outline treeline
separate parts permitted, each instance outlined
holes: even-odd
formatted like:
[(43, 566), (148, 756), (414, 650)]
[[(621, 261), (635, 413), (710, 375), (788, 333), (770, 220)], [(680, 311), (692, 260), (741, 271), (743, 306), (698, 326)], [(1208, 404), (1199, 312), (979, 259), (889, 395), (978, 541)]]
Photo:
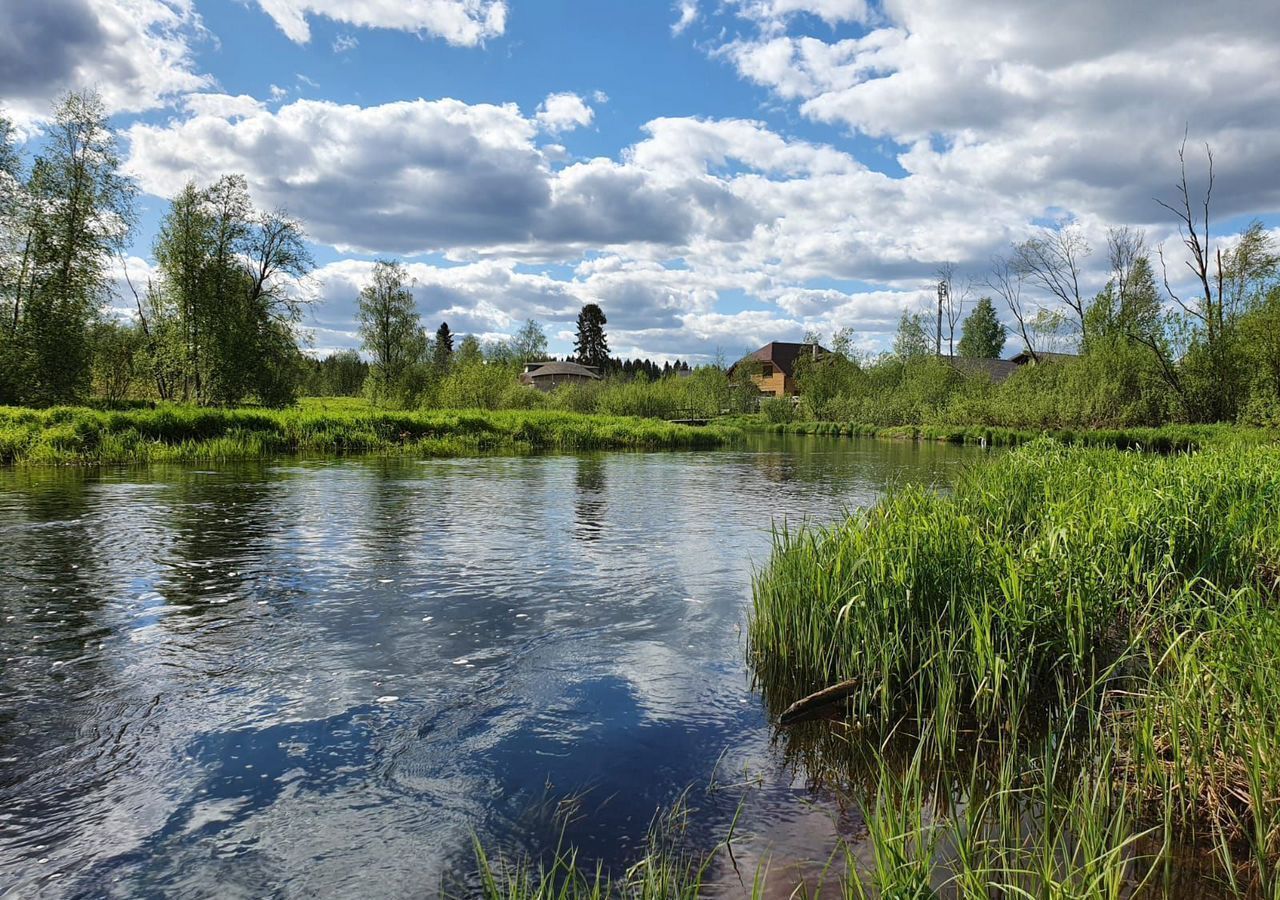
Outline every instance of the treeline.
[[(1166, 256), (1162, 247), (1151, 251), (1141, 230), (1117, 227), (1109, 232), (1106, 251), (1111, 275), (1100, 292), (1084, 292), (1084, 266), (1093, 251), (1075, 226), (1047, 228), (994, 260), (990, 271), (959, 286), (954, 266), (941, 268), (936, 311), (903, 313), (891, 353), (869, 360), (850, 352), (848, 333), (836, 335), (833, 353), (816, 363), (802, 359), (797, 375), (802, 401), (799, 408), (767, 403), (765, 409), (775, 421), (794, 417), (875, 425), (964, 424), (1030, 428), (1087, 428), (1223, 422), (1280, 427), (1280, 256), (1273, 235), (1257, 220), (1229, 243), (1211, 239), (1212, 159), (1210, 154), (1206, 193), (1197, 196), (1187, 182), (1185, 163), (1175, 202), (1160, 204), (1178, 219), (1183, 252)], [(1007, 332), (995, 312), (1000, 305), (1033, 363), (1008, 374), (974, 361), (1001, 356)], [(959, 314), (975, 295), (967, 317)]]
[[(25, 166), (8, 119), (0, 122), (0, 402), (44, 405), (78, 401), (92, 394), (113, 402), (140, 394), (162, 400), (228, 404), (251, 399), (271, 406), (292, 403), (308, 372), (295, 333), (305, 295), (301, 282), (313, 267), (300, 224), (283, 213), (254, 209), (243, 176), (229, 175), (202, 189), (191, 182), (172, 200), (153, 247), (158, 274), (135, 286), (125, 267), (124, 252), (135, 221), (136, 185), (122, 172), (117, 140), (100, 97), (93, 92), (69, 93), (56, 107), (43, 152)], [(126, 321), (106, 314), (115, 278), (123, 278), (132, 294), (135, 317)]]
[[(483, 343), (471, 334), (458, 339), (445, 322), (432, 334), (424, 327), (412, 294), (413, 284), (403, 264), (395, 260), (378, 260), (360, 293), (358, 305), (362, 346), (369, 361), (363, 393), (373, 404), (401, 408), (551, 408), (582, 412), (668, 417), (695, 407), (701, 415), (713, 415), (734, 405), (729, 377), (723, 371), (709, 367), (695, 371), (684, 361), (659, 365), (650, 360), (619, 359), (610, 355), (605, 327), (608, 319), (596, 303), (585, 304), (578, 316), (572, 361), (594, 367), (604, 380), (587, 384), (566, 385), (547, 395), (521, 383), (518, 376), (527, 362), (550, 361), (546, 332), (539, 322), (530, 318), (509, 339)], [(745, 399), (735, 408), (745, 408)]]

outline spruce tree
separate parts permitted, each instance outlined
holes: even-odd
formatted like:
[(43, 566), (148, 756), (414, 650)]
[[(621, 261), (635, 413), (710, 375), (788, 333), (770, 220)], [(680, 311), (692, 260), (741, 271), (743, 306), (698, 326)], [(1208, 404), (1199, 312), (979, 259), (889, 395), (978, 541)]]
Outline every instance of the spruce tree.
[(452, 358), (453, 350), (453, 336), (446, 322), (442, 322), (437, 330), (434, 342), (433, 359), (433, 367), (440, 376), (448, 372)]
[(607, 320), (601, 308), (595, 302), (584, 305), (577, 319), (577, 336), (575, 340), (576, 360), (583, 365), (596, 367), (603, 374), (609, 362), (609, 349), (604, 330)]

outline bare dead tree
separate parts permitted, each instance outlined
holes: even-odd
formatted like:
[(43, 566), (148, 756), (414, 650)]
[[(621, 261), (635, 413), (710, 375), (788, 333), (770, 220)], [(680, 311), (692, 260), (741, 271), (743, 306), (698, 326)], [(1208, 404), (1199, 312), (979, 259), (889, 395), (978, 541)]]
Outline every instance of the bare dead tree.
[(938, 328), (938, 350), (940, 354), (942, 326), (945, 322), (947, 333), (948, 354), (954, 356), (955, 331), (963, 316), (963, 306), (973, 293), (973, 284), (971, 279), (967, 280), (963, 286), (957, 286), (957, 266), (953, 261), (947, 261), (939, 265), (935, 271), (939, 284), (944, 284), (947, 288), (939, 293)]
[(1078, 323), (1082, 341), (1085, 337), (1085, 317), (1087, 301), (1081, 292), (1080, 280), (1084, 262), (1093, 251), (1080, 231), (1074, 224), (1058, 228), (1043, 228), (1039, 233), (1014, 247), (1013, 262), (1019, 273), (1062, 303), (1073, 312)]
[(1032, 323), (1038, 310), (1032, 310), (1023, 302), (1022, 291), (1025, 277), (1012, 259), (998, 254), (991, 259), (991, 271), (984, 282), (987, 287), (1001, 298), (1016, 322), (1019, 334), (1028, 352), (1037, 363), (1039, 359), (1035, 341), (1032, 337)]
[(1184, 312), (1201, 323), (1206, 331), (1206, 338), (1211, 347), (1216, 345), (1226, 325), (1222, 301), (1223, 280), (1220, 250), (1216, 255), (1218, 266), (1216, 299), (1213, 284), (1215, 279), (1212, 268), (1215, 257), (1211, 244), (1210, 231), (1210, 208), (1214, 183), (1214, 160), (1211, 148), (1206, 143), (1207, 182), (1202, 200), (1193, 203), (1188, 179), (1185, 154), (1187, 139), (1186, 134), (1179, 148), (1180, 178), (1175, 188), (1179, 198), (1176, 206), (1158, 198), (1156, 202), (1177, 217), (1180, 237), (1190, 257), (1184, 262), (1196, 279), (1201, 296), (1195, 300), (1185, 300), (1172, 289), (1162, 246), (1158, 250), (1166, 291)]

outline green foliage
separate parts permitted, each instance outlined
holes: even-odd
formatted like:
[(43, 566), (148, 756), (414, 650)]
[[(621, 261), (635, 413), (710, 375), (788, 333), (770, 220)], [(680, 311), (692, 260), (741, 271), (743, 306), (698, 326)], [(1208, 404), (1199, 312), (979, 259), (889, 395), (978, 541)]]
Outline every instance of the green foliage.
[(138, 297), (137, 309), (158, 396), (200, 403), (238, 403), (249, 397), (273, 406), (292, 402), (304, 370), (293, 330), (301, 310), (293, 284), (313, 267), (299, 223), (281, 215), (253, 210), (244, 176), (223, 176), (204, 190), (190, 181), (171, 203), (153, 246), (161, 277), (148, 293), (146, 306)]
[(0, 394), (12, 400), (40, 404), (70, 400), (84, 396), (90, 388), (92, 372), (90, 330), (108, 293), (108, 269), (113, 254), (123, 247), (133, 220), (134, 185), (122, 172), (116, 137), (108, 125), (105, 105), (95, 92), (65, 94), (55, 110), (41, 156), (36, 158), (23, 184), (8, 122), (0, 123), (0, 231), (0, 258), (4, 259), (0, 280), (4, 317), (0, 356), (8, 372), (0, 378)]
[(426, 386), (426, 374), (423, 370), (423, 360), (428, 344), (409, 286), (408, 274), (401, 262), (380, 259), (374, 265), (369, 284), (362, 288), (359, 297), (360, 332), (364, 347), (371, 357), (370, 372), (365, 384), (365, 395), (376, 405), (407, 407), (416, 405)]
[(963, 323), (961, 338), (957, 346), (958, 355), (967, 358), (1000, 358), (1007, 337), (1004, 327), (1000, 322), (991, 299), (985, 296), (980, 298), (975, 306)]
[(330, 354), (321, 359), (308, 358), (304, 364), (303, 393), (313, 397), (360, 396), (370, 367), (353, 349)]
[(515, 361), (521, 364), (532, 361), (542, 360), (547, 357), (548, 349), (547, 337), (540, 323), (531, 318), (526, 321), (511, 339), (508, 344)]
[[(1216, 848), (1232, 894), (1274, 895), (1280, 880), (1280, 622), (1274, 611), (1280, 536), (1280, 449), (1232, 446), (1167, 457), (1062, 447), (1043, 440), (964, 474), (949, 495), (915, 488), (897, 490), (875, 507), (832, 528), (779, 533), (771, 563), (755, 579), (748, 651), (769, 707), (776, 712), (817, 688), (848, 681), (848, 736), (830, 749), (799, 748), (810, 766), (849, 765), (858, 746), (873, 757), (864, 798), (878, 861), (871, 874), (881, 886), (934, 878), (938, 868), (981, 885), (983, 868), (1032, 885), (1090, 875), (1145, 877), (1176, 858), (1181, 840)], [(1149, 858), (1134, 861), (1124, 848), (1145, 831), (1140, 822), (1154, 822)], [(916, 735), (915, 749), (901, 768), (891, 757), (892, 735)], [(1026, 821), (1005, 805), (1026, 793), (1042, 799)], [(929, 784), (941, 798), (964, 796), (963, 807), (931, 806)], [(1044, 867), (1020, 865), (1029, 841)], [(944, 861), (930, 849), (950, 845), (960, 852)], [(962, 735), (987, 735), (973, 746)]]
[(760, 401), (760, 412), (762, 417), (767, 423), (776, 424), (793, 422), (796, 417), (796, 408), (790, 399), (770, 397)]
[(577, 361), (584, 365), (596, 367), (598, 372), (604, 373), (609, 363), (609, 349), (604, 330), (607, 320), (601, 308), (596, 303), (589, 303), (584, 305), (578, 316), (575, 343), (575, 352)]
[(923, 315), (904, 310), (900, 319), (893, 346), (893, 354), (900, 359), (904, 360), (928, 354), (931, 350), (932, 342), (929, 338)]
[(355, 399), (344, 401), (312, 401), (291, 409), (226, 409), (165, 405), (156, 408), (101, 412), (81, 407), (56, 407), (45, 410), (0, 407), (0, 464), (34, 465), (135, 463), (267, 457), (284, 454), (388, 453), (433, 456), (452, 456), (494, 451), (518, 452), (559, 450), (711, 448), (733, 440), (738, 432), (728, 428), (693, 428), (646, 419), (578, 414), (551, 410), (516, 411), (453, 410), (398, 412), (377, 410)]

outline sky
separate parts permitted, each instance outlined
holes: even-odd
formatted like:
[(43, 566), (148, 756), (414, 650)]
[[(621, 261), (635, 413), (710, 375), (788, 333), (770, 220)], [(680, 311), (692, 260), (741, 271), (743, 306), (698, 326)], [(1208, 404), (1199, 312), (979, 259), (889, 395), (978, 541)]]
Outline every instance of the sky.
[(396, 0), (0, 0), (0, 104), (38, 149), (40, 127), (60, 92), (89, 86), (103, 93), (141, 195), (128, 268), (136, 283), (150, 271), (152, 242), (167, 201), (186, 182), (242, 172), (259, 207), (285, 209), (304, 223), (317, 264), (304, 325), (313, 353), (358, 346), (355, 299), (377, 258), (404, 260), (425, 325), (498, 340), (532, 317), (545, 324), (554, 354), (570, 352), (575, 315), (586, 301), (602, 305), (615, 355), (698, 361), (739, 355), (764, 343), (851, 328), (857, 348), (872, 353), (890, 346), (901, 311), (927, 308), (944, 261), (979, 295), (992, 258), (1047, 224), (1074, 222), (1094, 248), (1085, 276), (1090, 291), (1106, 282), (1105, 230), (1118, 223), (1139, 226), (1169, 254), (1175, 283), (1180, 273), (1176, 224), (1154, 199), (1173, 200), (1183, 136), (1193, 187), (1203, 190), (1205, 144), (1214, 150), (1214, 232), (1228, 236), (1256, 216), (1274, 228), (1280, 219), (1280, 12), (1273, 0), (1076, 0)]

